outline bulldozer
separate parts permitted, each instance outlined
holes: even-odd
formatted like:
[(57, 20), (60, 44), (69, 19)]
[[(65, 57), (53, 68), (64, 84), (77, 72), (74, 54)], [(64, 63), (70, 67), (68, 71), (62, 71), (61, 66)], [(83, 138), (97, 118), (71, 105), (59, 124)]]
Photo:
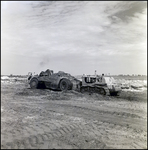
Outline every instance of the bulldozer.
[(30, 73), (29, 71), (28, 78), (28, 82), (30, 86), (30, 88), (34, 89), (39, 88), (48, 88), (52, 90), (57, 90), (64, 91), (71, 90), (73, 86), (73, 81), (77, 79), (69, 74), (62, 71), (60, 71), (57, 73), (53, 73), (53, 70), (51, 70), (47, 69), (46, 71), (42, 71), (39, 75), (32, 75), (31, 71)]
[(80, 90), (82, 93), (87, 92), (91, 92), (89, 93), (96, 92), (103, 95), (113, 96), (117, 96), (119, 95), (121, 91), (121, 86), (116, 83), (114, 78), (109, 76), (104, 76), (104, 73), (103, 76), (95, 75), (84, 75), (82, 76), (82, 80), (80, 84)]

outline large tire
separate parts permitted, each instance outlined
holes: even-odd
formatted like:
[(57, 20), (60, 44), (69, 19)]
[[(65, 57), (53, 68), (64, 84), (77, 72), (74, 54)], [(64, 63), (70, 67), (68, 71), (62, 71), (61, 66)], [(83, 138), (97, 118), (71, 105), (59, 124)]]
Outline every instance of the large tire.
[(33, 89), (39, 88), (38, 87), (38, 80), (36, 79), (32, 79), (30, 83), (30, 87)]
[(64, 79), (62, 79), (60, 83), (60, 90), (63, 91), (67, 91), (69, 87), (69, 83), (68, 80)]

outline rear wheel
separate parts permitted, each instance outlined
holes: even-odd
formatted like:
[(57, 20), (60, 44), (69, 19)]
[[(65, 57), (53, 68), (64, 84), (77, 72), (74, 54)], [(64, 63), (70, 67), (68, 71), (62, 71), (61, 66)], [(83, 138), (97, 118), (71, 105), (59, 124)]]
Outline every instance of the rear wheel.
[(63, 91), (67, 91), (69, 87), (68, 81), (65, 79), (63, 79), (60, 83), (60, 90)]
[(38, 86), (38, 80), (36, 79), (32, 79), (30, 83), (30, 87), (33, 89), (36, 89)]

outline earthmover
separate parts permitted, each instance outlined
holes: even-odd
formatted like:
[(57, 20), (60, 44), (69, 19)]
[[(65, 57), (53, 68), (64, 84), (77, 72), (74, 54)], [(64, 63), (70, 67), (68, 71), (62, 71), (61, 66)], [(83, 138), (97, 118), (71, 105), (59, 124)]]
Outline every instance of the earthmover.
[(90, 92), (96, 92), (103, 95), (115, 95), (115, 96), (119, 95), (121, 91), (121, 87), (116, 83), (115, 82), (114, 78), (109, 76), (105, 76), (91, 75), (83, 75), (82, 78), (82, 80), (80, 84), (80, 90), (82, 93), (87, 91)]
[(63, 72), (64, 71), (60, 71), (57, 73), (53, 73), (53, 70), (51, 70), (47, 69), (45, 72), (43, 71), (38, 75), (34, 75), (33, 77), (32, 73), (29, 73), (28, 78), (28, 83), (29, 83), (31, 88), (35, 89), (36, 88), (48, 88), (54, 90), (60, 90), (62, 91), (71, 90), (73, 86), (72, 80), (76, 80), (76, 78), (67, 73)]

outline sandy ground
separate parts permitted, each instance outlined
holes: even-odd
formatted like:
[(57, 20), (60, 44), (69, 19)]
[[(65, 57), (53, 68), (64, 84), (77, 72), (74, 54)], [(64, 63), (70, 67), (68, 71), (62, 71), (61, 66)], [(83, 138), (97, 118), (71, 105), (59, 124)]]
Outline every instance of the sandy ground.
[(52, 91), (48, 89), (30, 89), (23, 83), (13, 82), (15, 83), (1, 83), (1, 149), (51, 149), (101, 149), (147, 149), (147, 91), (143, 91), (142, 93), (126, 92), (122, 92), (119, 97), (103, 96), (98, 94), (80, 93), (74, 90), (65, 92)]

